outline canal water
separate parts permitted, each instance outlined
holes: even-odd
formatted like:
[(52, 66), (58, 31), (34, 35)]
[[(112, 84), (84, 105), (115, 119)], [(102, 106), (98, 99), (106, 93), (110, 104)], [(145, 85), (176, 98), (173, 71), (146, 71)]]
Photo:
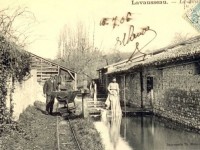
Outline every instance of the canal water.
[(103, 111), (101, 121), (96, 121), (95, 124), (97, 130), (99, 131), (106, 149), (107, 150), (200, 150), (200, 135), (198, 134), (185, 131), (178, 129), (173, 129), (165, 126), (165, 124), (160, 121), (156, 118), (152, 116), (134, 117), (117, 117), (115, 118), (108, 116)]

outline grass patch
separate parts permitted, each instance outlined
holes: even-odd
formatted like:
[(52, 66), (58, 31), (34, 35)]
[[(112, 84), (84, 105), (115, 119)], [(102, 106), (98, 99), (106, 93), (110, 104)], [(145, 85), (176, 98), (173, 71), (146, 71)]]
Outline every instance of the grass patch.
[[(56, 123), (57, 119), (56, 116), (45, 115), (43, 112), (45, 105), (40, 103), (35, 103), (35, 106), (29, 106), (20, 116), (18, 121), (13, 128), (8, 129), (4, 131), (0, 138), (0, 149), (5, 150), (48, 150), (57, 150)], [(92, 120), (88, 119), (78, 118), (73, 118), (75, 119), (70, 119), (72, 126), (75, 131), (78, 141), (80, 145), (83, 150), (103, 150), (104, 148), (101, 142), (101, 139), (99, 134), (95, 128), (93, 124)], [(70, 127), (64, 129), (68, 130), (65, 138), (64, 138), (66, 143), (70, 143), (71, 145), (67, 145), (65, 149), (67, 150), (71, 150), (70, 147), (74, 147), (74, 143), (72, 142), (73, 138), (71, 134)]]
[(102, 141), (100, 135), (94, 126), (93, 121), (90, 119), (83, 119), (82, 118), (78, 119), (70, 120), (72, 125), (74, 129), (78, 140), (82, 149), (87, 150), (101, 150), (105, 149), (103, 145), (102, 146)]

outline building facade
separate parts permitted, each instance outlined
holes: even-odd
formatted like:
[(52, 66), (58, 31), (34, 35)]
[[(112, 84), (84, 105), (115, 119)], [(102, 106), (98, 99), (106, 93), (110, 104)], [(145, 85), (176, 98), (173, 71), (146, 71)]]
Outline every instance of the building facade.
[(161, 49), (157, 50), (154, 52), (146, 55), (139, 61), (133, 58), (131, 62), (127, 62), (122, 65), (119, 65), (110, 71), (108, 71), (103, 75), (107, 77), (105, 80), (109, 82), (112, 77), (115, 76), (120, 87), (120, 99), (122, 104), (129, 105), (133, 107), (152, 108), (154, 113), (161, 116), (168, 118), (183, 124), (200, 129), (200, 36), (193, 38), (186, 41)]

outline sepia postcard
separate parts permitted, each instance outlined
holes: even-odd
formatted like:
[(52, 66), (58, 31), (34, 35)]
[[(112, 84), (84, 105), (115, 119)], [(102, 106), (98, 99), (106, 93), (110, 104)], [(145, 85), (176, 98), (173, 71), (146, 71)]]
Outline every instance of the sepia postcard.
[(194, 0), (59, 0), (0, 0), (0, 107), (0, 149), (7, 150), (71, 150), (76, 149), (85, 150), (200, 150), (200, 0)]

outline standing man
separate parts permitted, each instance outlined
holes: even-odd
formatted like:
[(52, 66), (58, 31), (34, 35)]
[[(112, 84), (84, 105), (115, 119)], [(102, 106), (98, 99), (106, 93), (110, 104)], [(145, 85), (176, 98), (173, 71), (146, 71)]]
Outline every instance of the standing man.
[(60, 91), (61, 79), (62, 78), (58, 75), (55, 75), (54, 77), (54, 81), (55, 85), (54, 83), (55, 89), (56, 91)]
[(52, 115), (53, 111), (53, 108), (55, 96), (52, 95), (51, 92), (56, 91), (56, 87), (54, 79), (55, 78), (51, 75), (50, 77), (45, 83), (43, 87), (43, 93), (46, 98), (46, 113)]

